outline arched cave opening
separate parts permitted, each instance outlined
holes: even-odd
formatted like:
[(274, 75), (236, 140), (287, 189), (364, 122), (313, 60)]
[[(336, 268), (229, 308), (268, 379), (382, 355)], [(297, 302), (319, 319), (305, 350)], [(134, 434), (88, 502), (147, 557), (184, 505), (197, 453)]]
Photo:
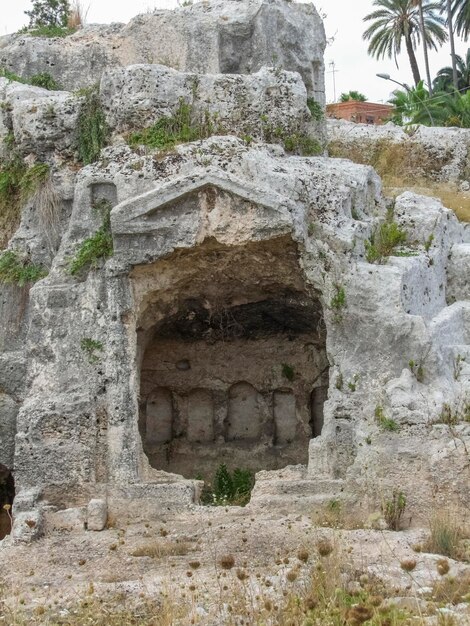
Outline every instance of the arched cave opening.
[[(144, 449), (152, 467), (192, 478), (199, 477), (210, 480), (222, 462), (232, 469), (271, 470), (308, 462), (308, 441), (321, 433), (324, 403), (328, 386), (328, 363), (326, 355), (326, 334), (319, 294), (305, 288), (293, 245), (280, 246), (259, 243), (252, 257), (248, 249), (236, 260), (233, 251), (211, 250), (185, 261), (177, 259), (170, 265), (144, 269), (140, 282), (147, 290), (150, 283), (166, 285), (166, 289), (144, 294), (146, 306), (138, 336), (141, 361), (139, 427)], [(170, 266), (181, 284), (168, 291), (169, 277), (164, 275)], [(283, 273), (276, 271), (276, 262), (286, 266)], [(204, 256), (204, 271), (198, 271), (201, 257)]]
[(13, 475), (10, 469), (4, 465), (0, 463), (0, 540), (4, 539), (6, 535), (10, 534), (11, 530), (12, 514), (12, 507), (15, 495), (15, 484)]

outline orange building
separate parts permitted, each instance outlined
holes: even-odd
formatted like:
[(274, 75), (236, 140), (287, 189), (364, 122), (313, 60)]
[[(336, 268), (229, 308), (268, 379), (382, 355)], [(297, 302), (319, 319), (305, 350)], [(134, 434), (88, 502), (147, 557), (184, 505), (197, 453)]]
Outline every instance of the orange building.
[(394, 106), (368, 102), (362, 102), (354, 100), (331, 104), (327, 105), (326, 109), (328, 118), (343, 119), (352, 122), (377, 125), (385, 123), (390, 117), (393, 111)]

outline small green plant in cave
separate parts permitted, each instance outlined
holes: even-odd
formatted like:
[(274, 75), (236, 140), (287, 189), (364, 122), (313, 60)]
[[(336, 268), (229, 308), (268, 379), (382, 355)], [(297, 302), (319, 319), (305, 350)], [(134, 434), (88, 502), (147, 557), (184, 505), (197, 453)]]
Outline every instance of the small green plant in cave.
[(28, 284), (31, 284), (47, 276), (47, 272), (46, 268), (32, 263), (26, 258), (21, 258), (17, 252), (12, 250), (7, 250), (0, 254), (0, 283), (9, 284), (13, 284), (22, 287)]
[(94, 339), (87, 337), (81, 339), (80, 346), (81, 348), (86, 355), (88, 360), (92, 364), (98, 362), (100, 358), (97, 353), (104, 351), (102, 342)]
[(98, 158), (102, 149), (106, 145), (109, 134), (109, 130), (102, 107), (99, 92), (99, 87), (96, 85), (92, 87), (80, 90), (77, 94), (82, 100), (77, 125), (77, 146), (78, 156), (81, 162), (85, 165), (95, 162)]
[(382, 405), (377, 405), (374, 413), (375, 419), (379, 426), (384, 430), (391, 432), (395, 432), (399, 430), (399, 426), (397, 422), (392, 419), (387, 417), (384, 412)]
[(251, 471), (237, 468), (231, 473), (225, 464), (221, 464), (216, 471), (213, 480), (210, 484), (205, 485), (201, 498), (201, 502), (206, 505), (223, 506), (229, 505), (244, 506), (249, 502), (254, 483), (254, 476)]
[(284, 362), (281, 366), (282, 370), (282, 374), (287, 380), (291, 382), (294, 380), (295, 376), (295, 372), (294, 368), (290, 365)]
[(72, 276), (76, 276), (83, 270), (95, 269), (99, 267), (100, 263), (107, 258), (111, 257), (113, 253), (113, 243), (110, 225), (110, 205), (105, 199), (94, 205), (94, 209), (99, 211), (102, 215), (103, 219), (103, 223), (101, 227), (95, 234), (83, 241), (78, 251), (69, 264), (69, 272)]

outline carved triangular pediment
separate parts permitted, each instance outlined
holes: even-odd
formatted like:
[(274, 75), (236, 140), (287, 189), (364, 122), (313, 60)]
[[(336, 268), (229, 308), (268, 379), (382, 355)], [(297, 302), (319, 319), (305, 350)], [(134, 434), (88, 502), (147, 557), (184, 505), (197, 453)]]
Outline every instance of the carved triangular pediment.
[(145, 262), (165, 254), (176, 248), (192, 247), (210, 236), (228, 245), (235, 245), (251, 240), (269, 239), (293, 231), (293, 205), (290, 200), (275, 192), (265, 190), (225, 173), (207, 171), (173, 179), (144, 194), (123, 202), (112, 209), (111, 224), (116, 254), (128, 255), (130, 263)]

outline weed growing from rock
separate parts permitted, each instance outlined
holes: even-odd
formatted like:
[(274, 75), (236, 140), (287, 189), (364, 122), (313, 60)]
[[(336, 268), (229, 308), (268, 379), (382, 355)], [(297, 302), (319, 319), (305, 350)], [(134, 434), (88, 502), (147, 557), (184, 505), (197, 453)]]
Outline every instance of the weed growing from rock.
[(6, 284), (14, 284), (20, 287), (33, 283), (47, 276), (47, 270), (43, 267), (32, 263), (25, 258), (21, 258), (18, 253), (12, 250), (7, 250), (0, 255), (0, 282)]
[(168, 150), (176, 146), (177, 144), (190, 142), (206, 138), (212, 135), (214, 131), (214, 124), (208, 113), (206, 115), (203, 123), (197, 123), (194, 119), (193, 106), (181, 98), (177, 109), (172, 116), (163, 117), (150, 127), (138, 132), (133, 133), (129, 135), (128, 140), (130, 146), (135, 147), (143, 145), (153, 149)]
[(330, 302), (330, 307), (334, 314), (334, 320), (339, 323), (342, 319), (343, 313), (342, 313), (347, 303), (345, 290), (343, 286), (338, 284), (334, 285), (335, 292)]
[(32, 76), (29, 80), (31, 85), (40, 87), (50, 91), (54, 91), (60, 89), (59, 85), (53, 77), (49, 73), (43, 72), (45, 73), (40, 73)]
[(379, 426), (384, 430), (391, 432), (397, 432), (400, 428), (398, 423), (394, 420), (386, 416), (384, 412), (383, 407), (379, 405), (377, 405), (374, 413), (375, 419)]
[(78, 274), (83, 270), (96, 269), (102, 261), (113, 255), (113, 243), (110, 225), (110, 208), (107, 202), (103, 209), (103, 223), (101, 227), (95, 234), (83, 241), (77, 253), (71, 261), (69, 267), (69, 273), (74, 276)]
[(109, 134), (109, 130), (101, 104), (98, 85), (87, 89), (80, 90), (78, 94), (82, 99), (78, 120), (77, 133), (77, 140), (78, 156), (81, 162), (85, 165), (95, 162), (98, 158), (102, 149), (106, 145)]
[(86, 354), (89, 362), (92, 363), (99, 361), (99, 357), (96, 353), (103, 351), (103, 346), (102, 342), (95, 340), (91, 338), (83, 338), (80, 343), (80, 347)]
[(406, 508), (406, 496), (402, 491), (395, 489), (393, 491), (390, 499), (385, 499), (382, 504), (382, 510), (387, 527), (391, 530), (396, 531), (400, 530), (404, 513)]
[(312, 119), (316, 121), (320, 121), (324, 119), (324, 111), (321, 105), (313, 98), (307, 98), (307, 106), (312, 116)]
[(23, 160), (14, 155), (9, 160), (0, 165), (0, 230), (3, 234), (0, 244), (5, 243), (17, 226), (19, 221), (21, 205), (21, 182), (26, 171), (26, 167)]
[(449, 513), (440, 513), (432, 518), (430, 522), (430, 533), (429, 537), (423, 546), (423, 550), (435, 554), (440, 554), (447, 557), (455, 559), (461, 559), (465, 556), (462, 549), (462, 541), (465, 537), (465, 534), (460, 526), (452, 518)]
[(366, 258), (369, 263), (383, 263), (386, 258), (393, 255), (397, 247), (406, 243), (407, 239), (406, 233), (400, 229), (397, 223), (393, 221), (389, 222), (387, 221), (380, 225), (372, 234), (370, 240), (365, 242), (366, 250)]

